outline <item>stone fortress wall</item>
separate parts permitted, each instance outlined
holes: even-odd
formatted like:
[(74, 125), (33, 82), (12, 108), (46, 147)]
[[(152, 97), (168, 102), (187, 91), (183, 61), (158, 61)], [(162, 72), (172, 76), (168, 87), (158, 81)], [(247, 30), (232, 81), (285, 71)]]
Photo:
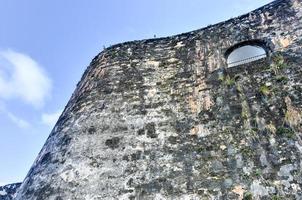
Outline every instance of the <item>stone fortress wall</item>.
[[(105, 50), (95, 57), (85, 72), (70, 100), (21, 186), (15, 199), (19, 200), (112, 199), (270, 199), (302, 199), (301, 155), (302, 149), (301, 133), (302, 113), (302, 22), (302, 0), (277, 0), (248, 14), (198, 30), (170, 37), (130, 42), (115, 45)], [(226, 58), (232, 50), (246, 44), (256, 44), (265, 48), (268, 57), (260, 60), (234, 67), (228, 68)]]

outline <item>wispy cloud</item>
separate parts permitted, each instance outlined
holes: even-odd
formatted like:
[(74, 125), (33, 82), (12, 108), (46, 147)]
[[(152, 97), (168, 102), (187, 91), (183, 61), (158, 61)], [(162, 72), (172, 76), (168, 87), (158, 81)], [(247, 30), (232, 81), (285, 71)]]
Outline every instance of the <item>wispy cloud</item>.
[(46, 113), (42, 114), (41, 120), (42, 118), (42, 123), (48, 126), (53, 127), (57, 121), (60, 116), (62, 112), (62, 110), (59, 110), (53, 113)]
[(33, 59), (27, 55), (17, 52), (10, 50), (0, 51), (0, 99), (8, 100), (11, 99), (19, 99), (37, 108), (38, 108), (44, 105), (46, 97), (50, 94), (51, 88), (51, 82), (50, 78), (46, 75), (42, 67)]
[(23, 119), (18, 117), (14, 114), (8, 111), (6, 108), (4, 103), (0, 101), (0, 113), (2, 113), (8, 117), (8, 119), (15, 124), (20, 128), (25, 129), (30, 127), (31, 126), (29, 122)]
[(9, 112), (6, 113), (10, 120), (14, 123), (19, 127), (25, 129), (25, 128), (29, 128), (30, 126), (29, 122), (28, 122), (23, 119), (19, 118), (13, 114)]

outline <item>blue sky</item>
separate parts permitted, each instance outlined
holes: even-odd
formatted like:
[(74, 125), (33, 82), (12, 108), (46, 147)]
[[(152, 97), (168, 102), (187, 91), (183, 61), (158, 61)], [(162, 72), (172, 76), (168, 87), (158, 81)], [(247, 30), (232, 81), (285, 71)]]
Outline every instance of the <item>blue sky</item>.
[(0, 137), (0, 185), (14, 182), (22, 181), (29, 169), (50, 132), (60, 113), (66, 104), (82, 74), (93, 57), (99, 53), (105, 46), (131, 40), (151, 38), (155, 35), (159, 37), (172, 35), (197, 29), (240, 15), (271, 2), (270, 0), (221, 0), (217, 1), (205, 0), (101, 0), (1, 0), (0, 5)]

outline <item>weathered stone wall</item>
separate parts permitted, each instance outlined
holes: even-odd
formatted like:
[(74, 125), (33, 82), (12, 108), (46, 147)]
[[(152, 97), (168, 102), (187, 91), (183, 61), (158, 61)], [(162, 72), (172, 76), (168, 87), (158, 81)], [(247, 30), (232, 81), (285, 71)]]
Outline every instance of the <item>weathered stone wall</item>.
[(0, 200), (11, 200), (15, 197), (17, 189), (21, 186), (21, 183), (16, 183), (7, 185), (3, 186), (0, 186)]
[[(38, 200), (43, 199), (95, 199), (243, 199), (280, 199), (302, 199), (301, 157), (302, 149), (301, 133), (302, 89), (302, 36), (302, 0), (279, 0), (246, 15), (195, 31), (171, 37), (131, 42), (116, 45), (107, 49), (95, 57), (83, 76), (63, 113), (23, 183), (16, 199)], [(238, 43), (251, 40), (261, 40), (270, 54), (268, 58), (232, 68), (226, 68), (225, 52)]]

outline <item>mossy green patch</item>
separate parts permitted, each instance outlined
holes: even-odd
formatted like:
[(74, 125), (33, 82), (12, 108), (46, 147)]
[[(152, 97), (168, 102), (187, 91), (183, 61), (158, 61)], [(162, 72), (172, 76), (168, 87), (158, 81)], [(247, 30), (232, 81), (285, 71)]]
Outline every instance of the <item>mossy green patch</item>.
[(293, 138), (295, 134), (295, 133), (291, 128), (287, 127), (278, 127), (276, 131), (276, 134), (280, 136), (284, 136), (289, 138)]

